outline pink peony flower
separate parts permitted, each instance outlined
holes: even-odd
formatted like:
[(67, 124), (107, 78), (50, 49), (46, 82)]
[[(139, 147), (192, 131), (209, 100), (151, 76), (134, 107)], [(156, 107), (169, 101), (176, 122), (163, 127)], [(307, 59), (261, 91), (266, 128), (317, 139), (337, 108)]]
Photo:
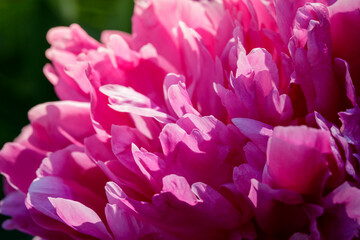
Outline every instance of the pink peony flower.
[(360, 221), (360, 74), (360, 2), (355, 0), (312, 1), (256, 0), (191, 1), (187, 0), (135, 0), (132, 35), (116, 31), (104, 31), (99, 42), (92, 38), (76, 24), (51, 29), (46, 37), (51, 46), (46, 55), (51, 62), (44, 67), (44, 73), (53, 85), (60, 101), (41, 104), (28, 111), (30, 123), (13, 142), (5, 144), (0, 153), (0, 171), (6, 180), (6, 196), (0, 204), (0, 213), (11, 217), (2, 224), (5, 229), (16, 229), (43, 239), (280, 239), (353, 239), (359, 237)]

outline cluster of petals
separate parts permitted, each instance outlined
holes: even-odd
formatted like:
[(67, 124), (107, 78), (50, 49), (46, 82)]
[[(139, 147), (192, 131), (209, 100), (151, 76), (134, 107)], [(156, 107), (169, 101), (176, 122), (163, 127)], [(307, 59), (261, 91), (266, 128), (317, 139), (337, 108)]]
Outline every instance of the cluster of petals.
[(13, 142), (5, 144), (0, 153), (0, 171), (5, 178), (5, 196), (0, 205), (0, 213), (11, 217), (3, 223), (3, 228), (19, 230), (42, 239), (90, 239), (113, 240), (146, 239), (278, 239), (307, 240), (335, 239), (348, 240), (359, 237), (360, 217), (360, 0), (136, 0), (132, 22), (132, 34), (116, 31), (103, 31), (100, 42), (90, 37), (79, 25), (52, 28), (46, 37), (51, 46), (45, 54), (50, 61), (44, 68), (44, 74), (53, 85), (60, 101), (40, 104), (31, 109), (28, 115), (30, 122)]

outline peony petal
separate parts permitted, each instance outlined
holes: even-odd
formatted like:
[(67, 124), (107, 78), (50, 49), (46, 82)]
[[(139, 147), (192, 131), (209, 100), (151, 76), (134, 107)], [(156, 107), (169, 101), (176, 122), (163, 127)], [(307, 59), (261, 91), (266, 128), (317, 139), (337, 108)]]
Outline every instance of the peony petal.
[(71, 101), (63, 101), (59, 102), (50, 102), (39, 105), (31, 109), (28, 114), (33, 130), (33, 134), (30, 136), (28, 141), (34, 146), (46, 151), (54, 151), (63, 148), (70, 144), (75, 144), (81, 146), (83, 145), (83, 139), (88, 136), (92, 135), (94, 132), (90, 117), (90, 107), (88, 103), (83, 103)]
[(252, 119), (242, 118), (235, 118), (231, 120), (240, 131), (243, 134), (247, 137), (260, 149), (264, 152), (266, 151), (266, 147), (269, 137), (271, 137), (273, 133), (273, 127), (270, 126), (266, 124)]
[[(113, 204), (107, 204), (105, 211), (107, 219), (110, 224), (110, 227), (114, 235), (116, 240), (123, 240), (147, 238), (152, 239), (164, 239), (164, 235), (166, 235), (166, 233), (160, 231), (150, 224), (135, 217), (124, 210), (117, 205)], [(166, 236), (166, 239), (173, 239), (173, 236)], [(120, 222), (122, 224), (116, 224)]]
[(173, 74), (168, 74), (165, 79), (164, 81), (164, 85), (165, 97), (172, 109), (176, 114), (179, 117), (181, 117), (187, 113), (191, 113), (195, 115), (200, 115), (198, 111), (194, 108), (191, 102), (190, 98), (186, 89), (185, 80), (186, 79), (182, 76)]
[[(325, 214), (318, 219), (319, 228), (324, 237), (331, 238), (333, 237), (337, 239), (352, 239), (359, 234), (358, 233), (360, 221), (359, 200), (360, 192), (358, 188), (350, 186), (349, 182), (345, 182), (325, 197), (324, 202)], [(335, 228), (330, 226), (338, 226)]]
[(70, 236), (63, 232), (53, 231), (40, 227), (31, 217), (29, 213), (26, 208), (24, 203), (26, 195), (20, 192), (12, 192), (3, 199), (0, 204), (0, 213), (9, 216), (13, 218), (7, 220), (3, 222), (2, 227), (7, 230), (12, 230), (17, 229), (29, 234), (33, 235), (40, 236), (46, 239), (51, 239), (55, 238), (61, 240), (67, 240), (72, 239)]
[[(355, 88), (358, 93), (360, 89), (359, 81), (355, 81), (355, 79), (359, 79), (360, 75), (359, 65), (360, 61), (360, 48), (358, 44), (360, 40), (360, 35), (358, 31), (353, 31), (360, 28), (360, 12), (359, 14), (360, 5), (359, 1), (343, 0), (334, 1), (334, 4), (328, 7), (330, 15), (330, 22), (331, 38), (333, 53), (333, 57), (341, 58), (348, 62), (351, 76), (354, 81)], [(346, 36), (347, 41), (346, 42), (342, 36)]]
[(294, 191), (303, 194), (312, 194), (316, 196), (320, 195), (324, 186), (325, 181), (329, 174), (328, 164), (326, 154), (332, 154), (330, 143), (330, 136), (328, 132), (320, 130), (308, 128), (304, 126), (298, 127), (276, 127), (273, 134), (269, 139), (267, 151), (267, 160), (265, 169), (263, 175), (263, 181), (271, 186), (275, 188), (281, 188)]
[[(274, 190), (267, 185), (259, 182), (253, 178), (249, 196), (250, 200), (254, 203), (256, 219), (261, 229), (265, 232), (272, 235), (285, 238), (290, 236), (293, 232), (299, 231), (309, 223), (309, 219), (303, 206), (302, 207), (303, 201), (301, 195), (295, 192), (283, 189)], [(297, 221), (291, 221), (296, 217)]]
[(49, 155), (49, 157), (45, 158), (36, 172), (37, 177), (56, 176), (65, 179), (70, 179), (78, 183), (83, 186), (87, 187), (95, 193), (99, 195), (104, 195), (103, 189), (107, 180), (105, 176), (102, 172), (96, 165), (84, 152), (83, 148), (75, 145), (71, 145), (63, 149), (55, 152)]
[(84, 187), (73, 181), (59, 178), (60, 177), (47, 176), (35, 180), (30, 187), (26, 201), (30, 207), (34, 208), (39, 211), (45, 215), (61, 222), (61, 219), (56, 212), (56, 209), (54, 208), (48, 198), (62, 198), (77, 201), (86, 205), (94, 210), (99, 214), (102, 210), (105, 205), (103, 199), (92, 192), (91, 190)]
[(0, 152), (0, 171), (6, 178), (9, 184), (16, 189), (26, 193), (31, 183), (36, 177), (35, 170), (40, 166), (41, 162), (45, 155), (36, 151), (30, 149), (20, 144), (16, 143), (6, 143)]
[(110, 235), (102, 221), (96, 213), (92, 209), (87, 207), (79, 202), (68, 199), (60, 198), (55, 198), (49, 197), (49, 201), (56, 210), (57, 215), (60, 217), (63, 222), (77, 231), (97, 238), (106, 240), (114, 238)]
[[(223, 109), (221, 102), (214, 89), (214, 84), (223, 83), (222, 66), (219, 59), (213, 60), (210, 54), (201, 41), (200, 37), (194, 30), (190, 28), (184, 23), (180, 22), (177, 30), (180, 44), (180, 52), (183, 56), (188, 84), (188, 93), (196, 109), (203, 115), (213, 115), (219, 119), (223, 118), (225, 109)], [(202, 71), (202, 69), (207, 69), (207, 71)]]
[(109, 97), (109, 106), (116, 111), (125, 113), (129, 113), (145, 117), (152, 117), (163, 123), (166, 123), (174, 121), (173, 117), (170, 116), (163, 111), (154, 103), (150, 99), (143, 95), (137, 92), (130, 88), (124, 87), (120, 85), (105, 85), (100, 88), (101, 92)]
[(340, 119), (342, 122), (342, 128), (341, 128), (344, 135), (344, 136), (349, 143), (354, 145), (358, 153), (360, 152), (360, 124), (360, 110), (358, 106), (353, 107), (355, 108), (350, 109), (345, 112), (341, 112), (339, 113), (340, 117)]

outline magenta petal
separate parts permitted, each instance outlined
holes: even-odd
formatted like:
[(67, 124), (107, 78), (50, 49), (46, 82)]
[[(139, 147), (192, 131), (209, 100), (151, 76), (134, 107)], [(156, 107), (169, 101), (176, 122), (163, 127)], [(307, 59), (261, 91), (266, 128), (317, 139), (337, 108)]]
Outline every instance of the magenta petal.
[(5, 144), (0, 153), (0, 172), (5, 178), (4, 187), (6, 196), (0, 204), (0, 212), (11, 217), (2, 226), (36, 235), (35, 239), (107, 239), (130, 239), (201, 240), (284, 239), (297, 240), (358, 239), (360, 227), (360, 110), (359, 83), (360, 64), (360, 0), (135, 0), (131, 34), (118, 31), (103, 31), (100, 43), (92, 38), (78, 24), (50, 29), (47, 39), (51, 46), (45, 55), (51, 62), (42, 69), (62, 101), (45, 103), (32, 108), (29, 113), (30, 123), (12, 143)]
[[(225, 230), (229, 230), (239, 225), (239, 221), (241, 221), (241, 217), (238, 211), (221, 195), (212, 188), (201, 183), (194, 184), (191, 189), (184, 178), (174, 175), (170, 175), (164, 183), (164, 190), (159, 194), (154, 196), (151, 204), (144, 202), (139, 202), (129, 198), (120, 188), (113, 183), (108, 183), (106, 188), (108, 197), (110, 203), (117, 204), (126, 208), (131, 212), (136, 213), (141, 213), (141, 216), (149, 221), (154, 223), (162, 229), (176, 234), (179, 238), (194, 239), (202, 238), (207, 239), (221, 237)], [(181, 200), (181, 199), (190, 202), (188, 203)], [(209, 226), (212, 226), (210, 230)]]
[(115, 182), (124, 189), (129, 196), (138, 199), (149, 199), (153, 193), (153, 191), (149, 183), (145, 181), (145, 178), (141, 175), (136, 174), (123, 165), (117, 160), (109, 160), (105, 162), (100, 161), (96, 163), (99, 167), (106, 175), (109, 179)]
[[(351, 148), (346, 140), (342, 135), (339, 129), (333, 124), (329, 122), (322, 116), (319, 113), (315, 112), (315, 118), (316, 122), (321, 129), (329, 132), (333, 136), (330, 138), (330, 142), (334, 158), (328, 157), (329, 167), (331, 174), (326, 184), (332, 187), (335, 187), (342, 183), (345, 179), (345, 170), (352, 176), (356, 179), (358, 179), (355, 172), (354, 167), (351, 162), (352, 154)], [(345, 159), (343, 159), (342, 153), (346, 154), (345, 155)]]
[(276, 16), (279, 28), (279, 31), (284, 42), (287, 43), (292, 35), (292, 30), (294, 23), (294, 19), (296, 14), (296, 10), (300, 7), (304, 5), (304, 0), (299, 1), (291, 0), (290, 1), (286, 0), (276, 0), (274, 6), (275, 4), (276, 12)]
[(59, 216), (64, 223), (71, 227), (80, 232), (97, 238), (106, 240), (113, 239), (107, 230), (101, 219), (99, 217), (92, 209), (76, 201), (70, 200), (71, 199), (55, 198), (49, 197), (49, 201), (56, 210), (57, 215)]
[[(294, 34), (289, 43), (289, 48), (294, 64), (294, 82), (300, 84), (304, 94), (306, 101), (308, 112), (318, 111), (324, 116), (331, 119), (336, 118), (336, 111), (339, 106), (339, 94), (332, 67), (331, 42), (329, 16), (328, 10), (325, 5), (308, 3), (297, 10), (294, 27)], [(322, 87), (326, 84), (326, 90)]]
[(238, 210), (235, 209), (233, 205), (218, 192), (214, 189), (207, 185), (203, 183), (198, 183), (192, 184), (191, 189), (193, 192), (200, 200), (196, 208), (200, 211), (203, 211), (204, 215), (209, 214), (207, 218), (209, 222), (214, 224), (214, 226), (226, 229), (234, 228), (240, 225), (245, 219), (241, 215)]
[[(330, 24), (332, 45), (333, 53), (334, 57), (338, 57), (344, 59), (349, 63), (349, 67), (351, 76), (354, 80), (359, 79), (360, 75), (359, 65), (360, 57), (360, 48), (358, 44), (360, 40), (360, 35), (359, 31), (353, 31), (360, 28), (360, 15), (359, 11), (360, 5), (359, 1), (345, 0), (339, 0), (334, 2), (329, 8), (330, 18)], [(359, 93), (360, 87), (359, 81), (355, 81), (354, 84), (357, 92)], [(342, 36), (347, 36), (345, 40)]]
[(335, 204), (345, 204), (345, 209), (347, 214), (349, 218), (353, 219), (358, 223), (358, 227), (360, 227), (360, 200), (359, 195), (360, 197), (360, 191), (358, 188), (350, 186), (347, 181), (345, 183), (338, 187), (334, 192), (332, 197), (334, 205)]
[(358, 236), (358, 232), (360, 227), (360, 202), (359, 204), (360, 191), (358, 188), (350, 186), (349, 182), (345, 182), (324, 198), (324, 205), (325, 211), (324, 215), (319, 218), (318, 221), (319, 228), (322, 233), (324, 237), (328, 238), (341, 239), (347, 240), (354, 239), (355, 236)]
[(244, 163), (239, 166), (234, 168), (233, 175), (233, 180), (236, 186), (238, 191), (240, 191), (243, 195), (247, 196), (249, 193), (251, 185), (251, 179), (256, 178), (254, 179), (261, 180), (261, 172), (256, 169), (255, 169), (250, 165), (246, 163)]
[(349, 67), (348, 63), (342, 59), (338, 58), (334, 58), (334, 71), (343, 82), (340, 82), (345, 85), (346, 96), (349, 101), (350, 99), (350, 101), (352, 105), (353, 106), (357, 105), (357, 102), (355, 89), (351, 76), (350, 77)]
[(330, 136), (328, 132), (320, 130), (308, 128), (304, 126), (298, 127), (276, 127), (273, 134), (268, 143), (266, 168), (263, 174), (263, 181), (271, 186), (275, 188), (282, 188), (298, 192), (304, 194), (311, 194), (320, 195), (326, 179), (328, 175), (328, 166), (326, 154), (332, 154), (330, 143)]
[(179, 175), (184, 176), (190, 184), (197, 182), (206, 182), (211, 186), (216, 187), (224, 183), (230, 182), (233, 168), (243, 162), (242, 154), (243, 138), (231, 124), (227, 126), (212, 116), (208, 117), (202, 117), (190, 114), (186, 114), (174, 124), (167, 124), (163, 129), (160, 135), (160, 140), (168, 169), (173, 173)]
[(57, 27), (48, 31), (47, 38), (48, 42), (53, 46), (46, 52), (46, 56), (52, 61), (53, 66), (49, 65), (45, 66), (44, 71), (50, 82), (54, 84), (56, 93), (61, 99), (65, 100), (88, 101), (89, 97), (89, 85), (87, 79), (83, 77), (78, 78), (80, 71), (75, 70), (75, 72), (71, 71), (67, 72), (67, 67), (77, 67), (77, 57), (80, 53), (95, 50), (102, 45), (93, 39), (77, 24), (74, 24), (69, 27)]
[(26, 193), (31, 183), (36, 177), (35, 170), (40, 166), (41, 162), (45, 155), (36, 151), (30, 149), (20, 144), (16, 143), (6, 143), (0, 152), (0, 172), (5, 176), (9, 184), (16, 189), (18, 189), (24, 193)]
[(231, 120), (240, 131), (243, 134), (247, 137), (260, 149), (264, 152), (266, 151), (266, 147), (268, 140), (268, 139), (273, 133), (273, 127), (259, 121), (253, 120), (254, 119), (242, 118), (235, 118)]
[(246, 159), (250, 166), (262, 173), (263, 170), (265, 165), (266, 160), (266, 156), (264, 152), (263, 152), (252, 142), (248, 142), (244, 147), (243, 149), (245, 154)]
[[(157, 229), (149, 223), (138, 219), (121, 208), (115, 204), (107, 204), (105, 211), (108, 223), (109, 222), (109, 226), (112, 231), (114, 235), (116, 240), (123, 240), (147, 238), (152, 239), (164, 239), (164, 233), (162, 233)], [(166, 239), (173, 239), (169, 236), (166, 236)]]
[[(118, 207), (117, 205), (113, 204), (107, 204), (106, 209), (105, 207), (105, 212), (107, 220), (110, 224), (109, 225), (110, 228), (113, 233), (116, 240), (125, 240), (137, 237), (139, 237), (139, 232), (141, 228), (140, 224), (138, 223), (134, 217), (129, 214), (126, 213), (126, 211)], [(115, 224), (117, 223), (122, 223), (120, 224)]]
[(349, 143), (354, 145), (358, 153), (360, 153), (360, 110), (358, 106), (353, 107), (355, 108), (349, 109), (345, 112), (341, 112), (339, 113), (340, 117), (340, 119), (342, 122), (342, 129), (341, 127), (344, 136)]
[(260, 48), (253, 48), (248, 55), (238, 35), (239, 28), (235, 28), (234, 33), (234, 37), (232, 40), (234, 45), (229, 52), (229, 63), (231, 70), (229, 78), (229, 84), (215, 84), (216, 91), (227, 110), (230, 118), (249, 118), (261, 121), (271, 125), (286, 124), (293, 118), (293, 110), (289, 96), (285, 94), (281, 94), (279, 87), (280, 83), (278, 67), (271, 54), (266, 49)]
[(108, 106), (109, 103), (108, 96), (100, 92), (99, 88), (101, 87), (101, 80), (99, 75), (90, 67), (87, 70), (88, 77), (90, 81), (91, 85), (91, 116), (93, 123), (94, 127), (99, 135), (103, 137), (108, 136), (111, 131), (112, 124), (133, 126), (133, 123), (128, 114), (120, 112), (114, 110)]
[(290, 240), (309, 240), (311, 239), (309, 235), (304, 233), (296, 232), (298, 233), (294, 233), (289, 239)]
[[(309, 219), (302, 205), (304, 203), (301, 195), (295, 192), (283, 189), (274, 190), (267, 185), (259, 182), (253, 178), (251, 189), (249, 195), (250, 200), (254, 203), (256, 219), (262, 230), (266, 233), (285, 237), (294, 232), (299, 231), (309, 223)], [(296, 218), (296, 222), (292, 220)]]

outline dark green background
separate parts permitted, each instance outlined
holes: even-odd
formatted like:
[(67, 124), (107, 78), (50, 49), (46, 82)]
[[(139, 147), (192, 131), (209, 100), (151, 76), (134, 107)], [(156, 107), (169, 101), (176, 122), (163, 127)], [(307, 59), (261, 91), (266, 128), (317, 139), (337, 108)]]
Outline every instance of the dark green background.
[[(67, 26), (73, 23), (78, 23), (92, 36), (99, 40), (101, 31), (105, 29), (114, 29), (130, 32), (131, 28), (130, 22), (133, 6), (132, 0), (0, 0), (0, 148), (7, 142), (11, 141), (19, 134), (22, 127), (28, 123), (27, 112), (31, 107), (43, 102), (57, 100), (52, 86), (43, 75), (42, 69), (46, 62), (45, 51), (49, 46), (45, 38), (48, 30), (55, 26)], [(16, 231), (7, 231), (0, 229), (0, 239), (31, 239), (31, 237)], [(0, 219), (1, 223), (7, 218), (1, 215)], [(4, 196), (1, 191), (1, 199)]]

